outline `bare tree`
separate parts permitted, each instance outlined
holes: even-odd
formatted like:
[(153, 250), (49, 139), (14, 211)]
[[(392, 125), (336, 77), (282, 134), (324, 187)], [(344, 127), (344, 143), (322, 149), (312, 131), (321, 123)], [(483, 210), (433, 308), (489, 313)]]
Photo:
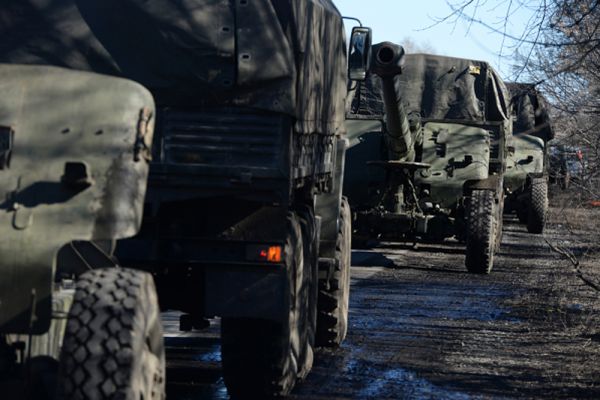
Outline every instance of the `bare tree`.
[[(536, 2), (521, 0), (464, 0), (447, 2), (453, 12), (435, 23), (466, 21), (470, 24), (481, 25), (502, 36), (500, 54), (511, 52), (514, 59), (513, 73), (511, 79), (536, 83), (549, 100), (557, 134), (565, 141), (583, 149), (586, 166), (580, 194), (600, 199), (597, 182), (600, 175), (600, 0), (543, 0)], [(530, 15), (528, 20), (516, 34), (509, 29), (508, 22), (517, 13)]]
[(399, 42), (403, 47), (407, 53), (419, 53), (434, 54), (438, 54), (437, 50), (434, 47), (429, 41), (423, 42), (418, 42), (414, 39), (408, 36), (406, 36)]

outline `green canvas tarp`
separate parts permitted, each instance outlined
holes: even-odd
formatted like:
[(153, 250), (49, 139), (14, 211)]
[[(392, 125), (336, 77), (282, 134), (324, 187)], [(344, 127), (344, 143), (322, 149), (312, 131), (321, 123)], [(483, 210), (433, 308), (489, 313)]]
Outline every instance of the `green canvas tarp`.
[(434, 119), (469, 120), (478, 121), (502, 121), (510, 118), (508, 93), (499, 75), (487, 62), (426, 54), (410, 54), (406, 56), (404, 72), (397, 79), (397, 89), (406, 105), (407, 112), (419, 112), (423, 118)]
[[(352, 119), (360, 119), (383, 120), (385, 112), (385, 105), (383, 99), (381, 78), (374, 74), (369, 74), (367, 78), (364, 82), (357, 83), (350, 96), (347, 102), (347, 118)], [(402, 98), (402, 93), (398, 95)]]
[(0, 10), (0, 63), (52, 65), (125, 77), (137, 81), (151, 90), (159, 104), (239, 105), (288, 114), (297, 117), (297, 130), (308, 133), (331, 133), (342, 129), (344, 116), (346, 53), (343, 24), (340, 14), (330, 0), (29, 0), (3, 0)]
[(514, 135), (524, 134), (528, 134), (536, 136), (542, 139), (546, 142), (554, 138), (554, 133), (545, 99), (537, 90), (534, 84), (508, 82), (506, 85), (511, 95), (511, 99), (515, 116), (513, 124)]
[[(507, 120), (509, 116), (509, 94), (499, 75), (487, 62), (427, 54), (406, 54), (402, 74), (395, 77), (397, 97), (403, 102), (407, 113), (418, 113), (422, 118), (439, 120), (502, 121)], [(355, 119), (382, 119), (385, 112), (382, 96), (380, 78), (372, 74), (366, 81), (357, 87), (347, 105), (347, 117)]]

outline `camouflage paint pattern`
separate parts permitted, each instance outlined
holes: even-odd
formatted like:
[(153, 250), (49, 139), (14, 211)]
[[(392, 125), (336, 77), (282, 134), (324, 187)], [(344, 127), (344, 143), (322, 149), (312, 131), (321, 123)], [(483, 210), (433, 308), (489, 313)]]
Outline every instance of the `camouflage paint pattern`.
[[(512, 134), (511, 108), (507, 89), (497, 73), (487, 62), (426, 54), (408, 54), (387, 64), (388, 71), (379, 69), (374, 71), (381, 79), (372, 76), (354, 90), (347, 102), (347, 118), (351, 127), (351, 146), (347, 154), (346, 193), (358, 213), (358, 221), (367, 225), (360, 235), (388, 234), (392, 237), (408, 234), (426, 234), (435, 238), (451, 236), (461, 230), (462, 222), (452, 226), (456, 214), (460, 216), (463, 200), (471, 188), (476, 187), (500, 192), (503, 173), (506, 165), (507, 144)], [(376, 177), (365, 164), (365, 157), (371, 157), (371, 165), (382, 166), (388, 170)], [(389, 132), (390, 114), (394, 119), (409, 122), (395, 125), (401, 127), (395, 135)], [(384, 151), (394, 147), (394, 140), (401, 141), (396, 147), (413, 146), (414, 152)], [(381, 124), (378, 134), (369, 123), (375, 121)], [(374, 52), (383, 46), (393, 48), (396, 44), (373, 45)], [(376, 59), (381, 53), (374, 54), (373, 64), (385, 64)], [(403, 138), (409, 128), (411, 137), (409, 141)], [(393, 81), (388, 76), (398, 69)], [(387, 60), (393, 60), (389, 50)]]
[(554, 133), (544, 97), (538, 92), (533, 84), (515, 83), (506, 83), (512, 95), (513, 111), (513, 126), (514, 134), (511, 145), (512, 149), (509, 155), (507, 168), (505, 176), (505, 187), (512, 193), (522, 190), (526, 185), (528, 175), (541, 175), (546, 172), (545, 167), (546, 143), (554, 137)]
[(489, 149), (490, 143), (490, 135), (488, 131), (479, 127), (448, 123), (432, 123), (425, 123), (424, 134), (422, 162), (430, 164), (431, 168), (421, 170), (415, 173), (415, 182), (419, 185), (430, 185), (431, 200), (443, 207), (451, 207), (456, 205), (463, 196), (463, 185), (468, 180), (482, 180), (488, 178), (490, 155)]
[(544, 173), (545, 145), (544, 141), (538, 137), (530, 135), (517, 135), (512, 138), (512, 146), (515, 150), (509, 153), (507, 164), (507, 169), (504, 178), (505, 187), (509, 189), (510, 192), (514, 192), (524, 187), (526, 183), (528, 174), (538, 174), (540, 175)]

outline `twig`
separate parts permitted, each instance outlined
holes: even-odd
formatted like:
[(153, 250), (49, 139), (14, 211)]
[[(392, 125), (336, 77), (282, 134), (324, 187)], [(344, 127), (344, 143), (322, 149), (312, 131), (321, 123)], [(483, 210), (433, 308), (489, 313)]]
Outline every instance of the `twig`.
[(570, 250), (557, 245), (552, 244), (548, 239), (544, 238), (545, 242), (547, 243), (550, 248), (550, 249), (559, 254), (564, 256), (566, 258), (572, 263), (574, 267), (579, 267), (580, 264), (579, 261)]
[(593, 280), (585, 276), (581, 270), (579, 261), (570, 250), (558, 245), (553, 244), (545, 238), (543, 238), (552, 251), (562, 255), (570, 261), (574, 266), (573, 270), (576, 274), (577, 277), (581, 280), (588, 286), (595, 290), (600, 292), (600, 285)]

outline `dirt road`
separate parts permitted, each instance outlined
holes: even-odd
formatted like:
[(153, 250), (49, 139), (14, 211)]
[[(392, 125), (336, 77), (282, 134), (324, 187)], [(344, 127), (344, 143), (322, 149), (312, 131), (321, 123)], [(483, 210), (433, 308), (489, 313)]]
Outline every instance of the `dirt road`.
[[(451, 399), (562, 398), (600, 399), (600, 234), (600, 210), (575, 211), (553, 208), (550, 227), (544, 235), (531, 235), (512, 218), (506, 219), (502, 246), (490, 276), (467, 275), (463, 266), (463, 250), (459, 244), (450, 242), (440, 245), (419, 245), (416, 249), (408, 245), (385, 243), (371, 251), (353, 251), (352, 285), (349, 334), (345, 344), (337, 351), (319, 350), (312, 373), (293, 392), (292, 399)], [(174, 316), (167, 314), (168, 394), (171, 399), (227, 399), (220, 371), (220, 358), (217, 320), (207, 331), (183, 335), (177, 332)]]

